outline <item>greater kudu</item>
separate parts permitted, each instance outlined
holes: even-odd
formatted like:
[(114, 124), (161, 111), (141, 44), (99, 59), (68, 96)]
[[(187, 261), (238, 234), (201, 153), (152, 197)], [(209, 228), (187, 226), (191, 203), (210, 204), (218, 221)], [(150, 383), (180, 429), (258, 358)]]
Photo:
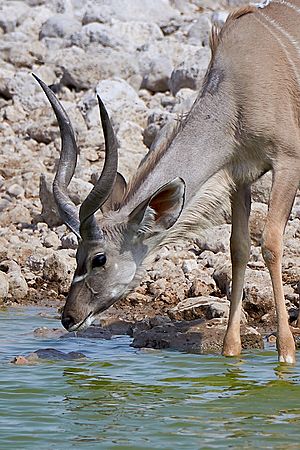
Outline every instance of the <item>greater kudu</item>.
[[(147, 255), (168, 240), (194, 233), (221, 208), (226, 198), (231, 200), (232, 216), (231, 253), (232, 263), (232, 286), (230, 315), (223, 347), (224, 355), (238, 355), (241, 351), (240, 328), (240, 315), (244, 276), (250, 249), (248, 222), (250, 210), (250, 184), (270, 169), (274, 175), (268, 213), (262, 239), (262, 253), (272, 279), (278, 322), (277, 345), (280, 361), (291, 363), (295, 362), (295, 343), (289, 326), (283, 291), (281, 268), (283, 232), (300, 182), (300, 0), (283, 1), (275, 0), (268, 4), (246, 7), (232, 13), (221, 31), (212, 30), (211, 43), (212, 57), (200, 92), (190, 112), (166, 145), (158, 144), (143, 162), (128, 186), (117, 172), (117, 141), (104, 106), (98, 98), (106, 147), (105, 164), (100, 178), (78, 211), (69, 199), (67, 188), (76, 166), (77, 150), (72, 127), (65, 111), (50, 89), (38, 79), (57, 116), (62, 138), (61, 156), (53, 187), (56, 201), (64, 222), (78, 236), (77, 267), (64, 309), (62, 323), (68, 331), (83, 329), (90, 325), (97, 314), (103, 311), (131, 290), (139, 281), (139, 270)], [(102, 214), (97, 223), (94, 215), (100, 209)]]

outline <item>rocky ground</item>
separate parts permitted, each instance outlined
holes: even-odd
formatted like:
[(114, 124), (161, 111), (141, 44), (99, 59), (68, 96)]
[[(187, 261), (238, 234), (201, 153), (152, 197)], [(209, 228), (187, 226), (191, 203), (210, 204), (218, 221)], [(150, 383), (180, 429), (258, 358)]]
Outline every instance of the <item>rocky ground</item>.
[[(59, 155), (60, 143), (59, 133), (54, 114), (31, 73), (35, 73), (53, 88), (63, 103), (73, 123), (80, 151), (80, 159), (70, 189), (72, 199), (77, 205), (85, 198), (102, 166), (104, 141), (99, 122), (96, 92), (100, 94), (108, 110), (119, 141), (120, 172), (128, 179), (144, 156), (161, 127), (169, 121), (188, 111), (200, 86), (210, 57), (209, 34), (212, 22), (222, 25), (231, 7), (240, 3), (235, 1), (195, 0), (54, 0), (32, 0), (20, 1), (2, 0), (0, 7), (0, 302), (4, 305), (30, 304), (63, 306), (75, 264), (76, 238), (61, 223), (56, 211), (51, 192), (51, 183)], [(229, 244), (230, 227), (229, 220), (225, 224), (206, 231), (194, 242), (187, 242), (161, 249), (149, 267), (143, 282), (133, 293), (110, 309), (101, 320), (105, 331), (131, 333), (135, 346), (169, 347), (192, 351), (219, 351), (229, 309), (230, 285)], [(270, 280), (262, 259), (259, 246), (266, 211), (271, 179), (267, 173), (253, 188), (253, 202), (251, 220), (252, 251), (247, 270), (243, 304), (243, 346), (258, 347), (262, 345), (261, 334), (273, 333), (275, 317)], [(287, 226), (283, 263), (283, 274), (286, 303), (292, 322), (298, 312), (300, 288), (300, 199), (298, 195)]]

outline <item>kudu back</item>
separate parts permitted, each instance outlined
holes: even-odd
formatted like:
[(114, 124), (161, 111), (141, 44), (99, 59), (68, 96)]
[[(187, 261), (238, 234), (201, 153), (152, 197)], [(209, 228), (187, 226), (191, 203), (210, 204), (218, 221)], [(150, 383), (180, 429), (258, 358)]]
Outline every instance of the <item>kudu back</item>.
[(105, 142), (106, 155), (102, 174), (78, 211), (69, 198), (67, 187), (74, 173), (78, 153), (70, 120), (54, 94), (41, 80), (37, 79), (50, 101), (58, 120), (62, 141), (60, 160), (53, 186), (54, 196), (63, 221), (78, 237), (77, 266), (63, 312), (62, 323), (68, 331), (83, 329), (90, 325), (96, 316), (129, 292), (138, 284), (141, 276), (140, 270), (147, 256), (163, 244), (183, 237), (196, 235), (202, 227), (213, 220), (227, 201), (231, 203), (232, 217), (232, 231), (230, 244), (232, 263), (232, 286), (230, 315), (223, 347), (224, 355), (237, 355), (241, 352), (240, 315), (244, 276), (250, 250), (248, 222), (250, 210), (250, 184), (268, 171), (272, 171), (273, 181), (268, 213), (262, 239), (262, 253), (271, 276), (278, 321), (277, 344), (280, 362), (295, 362), (295, 345), (285, 306), (281, 272), (282, 242), (284, 231), (300, 181), (300, 0), (283, 1), (277, 0), (261, 6), (242, 8), (232, 13), (221, 31), (212, 30), (211, 41), (212, 56), (201, 90), (190, 112), (166, 140), (164, 131), (127, 186), (123, 177), (117, 172), (118, 144), (104, 105), (98, 97)]

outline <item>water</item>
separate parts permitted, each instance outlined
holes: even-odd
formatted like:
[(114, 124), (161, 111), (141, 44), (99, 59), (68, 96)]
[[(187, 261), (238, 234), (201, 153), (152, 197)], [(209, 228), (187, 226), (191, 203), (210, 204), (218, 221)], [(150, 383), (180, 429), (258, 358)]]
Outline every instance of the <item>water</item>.
[[(167, 450), (182, 449), (254, 449), (300, 449), (300, 354), (296, 366), (278, 365), (275, 350), (243, 354), (242, 358), (226, 359), (220, 356), (192, 355), (177, 352), (136, 350), (130, 347), (130, 338), (121, 336), (108, 341), (75, 338), (65, 339), (45, 339), (34, 337), (32, 332), (37, 326), (59, 327), (57, 320), (40, 317), (36, 309), (25, 309), (0, 310), (0, 335), (1, 339), (0, 360), (0, 450), (19, 449), (65, 450), (74, 449), (136, 450), (153, 449)], [(28, 366), (17, 366), (9, 363), (14, 356), (49, 346), (66, 352), (79, 350), (88, 356), (90, 360), (78, 361), (43, 361)]]

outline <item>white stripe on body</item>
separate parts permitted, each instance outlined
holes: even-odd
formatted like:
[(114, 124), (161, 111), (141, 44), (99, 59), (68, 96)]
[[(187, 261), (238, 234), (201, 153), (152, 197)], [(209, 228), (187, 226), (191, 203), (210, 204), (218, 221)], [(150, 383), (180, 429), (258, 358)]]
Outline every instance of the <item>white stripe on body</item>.
[[(289, 52), (287, 45), (280, 39), (280, 35), (273, 30), (278, 30), (281, 35), (285, 36), (290, 43), (295, 47), (300, 59), (300, 47), (297, 41), (277, 22), (273, 19), (269, 17), (261, 10), (259, 15), (254, 15), (255, 19), (262, 25), (271, 33), (278, 43), (283, 50), (295, 74), (299, 87), (300, 89), (300, 70), (295, 63)], [(265, 23), (261, 20), (260, 20), (259, 16), (263, 16), (267, 23)]]

